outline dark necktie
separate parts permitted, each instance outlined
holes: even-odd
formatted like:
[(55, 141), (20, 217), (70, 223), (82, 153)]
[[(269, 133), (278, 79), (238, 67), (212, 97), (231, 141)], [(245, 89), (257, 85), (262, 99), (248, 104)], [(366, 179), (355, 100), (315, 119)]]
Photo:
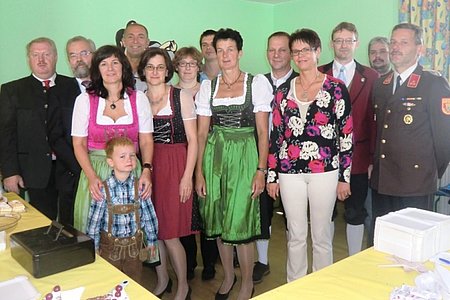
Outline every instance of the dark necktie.
[(43, 80), (42, 83), (43, 81), (44, 88), (46, 91), (50, 89), (50, 84), (51, 80)]
[(394, 89), (394, 94), (395, 94), (401, 85), (401, 79), (400, 75), (397, 75), (396, 82), (395, 91)]
[(81, 82), (82, 85), (86, 88), (87, 88), (91, 85), (91, 81), (89, 80), (85, 80)]

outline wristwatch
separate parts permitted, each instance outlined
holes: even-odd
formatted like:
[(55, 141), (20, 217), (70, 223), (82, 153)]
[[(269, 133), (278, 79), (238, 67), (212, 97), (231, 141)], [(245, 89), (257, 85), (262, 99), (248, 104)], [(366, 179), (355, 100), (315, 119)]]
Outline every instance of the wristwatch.
[(263, 168), (257, 167), (257, 171), (263, 172), (265, 174), (263, 175), (267, 175), (268, 171), (267, 168)]
[(145, 168), (147, 168), (151, 171), (149, 172), (153, 172), (153, 165), (150, 163), (144, 163), (142, 166), (143, 170)]

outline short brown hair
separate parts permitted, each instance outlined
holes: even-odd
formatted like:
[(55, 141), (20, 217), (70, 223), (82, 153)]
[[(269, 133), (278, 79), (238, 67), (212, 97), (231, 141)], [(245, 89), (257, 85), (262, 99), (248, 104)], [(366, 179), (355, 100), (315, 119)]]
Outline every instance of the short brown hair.
[(315, 31), (312, 30), (307, 28), (302, 28), (304, 29), (297, 30), (290, 35), (289, 42), (289, 47), (292, 52), (292, 47), (293, 43), (297, 41), (301, 41), (307, 44), (311, 47), (315, 49), (317, 49), (321, 48), (321, 41), (318, 35)]
[(355, 34), (355, 39), (358, 40), (358, 32), (355, 25), (353, 23), (347, 22), (341, 22), (334, 28), (331, 34), (331, 40), (333, 40), (333, 37), (335, 33), (339, 31), (346, 30), (351, 32)]
[(166, 83), (170, 81), (173, 76), (174, 72), (174, 67), (171, 60), (169, 55), (166, 50), (159, 48), (153, 47), (149, 47), (151, 48), (146, 49), (142, 55), (138, 66), (138, 74), (140, 79), (145, 82), (146, 81), (145, 72), (145, 68), (149, 60), (154, 57), (158, 55), (162, 56), (164, 59), (168, 73), (166, 77), (165, 76), (165, 81)]
[(117, 136), (107, 141), (105, 150), (107, 158), (111, 158), (114, 151), (115, 147), (120, 146), (131, 146), (134, 148), (135, 146), (133, 142), (128, 137), (122, 136)]
[(189, 56), (193, 58), (197, 63), (200, 68), (202, 61), (203, 57), (200, 51), (196, 48), (191, 46), (192, 47), (183, 47), (176, 51), (174, 57), (172, 61), (174, 67), (176, 68), (181, 60)]

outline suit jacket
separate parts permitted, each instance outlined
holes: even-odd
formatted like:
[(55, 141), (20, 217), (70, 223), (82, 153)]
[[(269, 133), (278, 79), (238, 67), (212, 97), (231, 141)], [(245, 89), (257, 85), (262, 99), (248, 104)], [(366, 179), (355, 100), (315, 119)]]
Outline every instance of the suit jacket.
[(48, 132), (50, 145), (57, 158), (56, 165), (56, 185), (58, 189), (67, 190), (73, 190), (78, 181), (81, 169), (74, 154), (71, 132), (73, 108), (76, 98), (81, 92), (78, 83), (75, 78), (64, 77), (64, 82), (57, 83), (50, 91), (51, 97), (49, 108), (49, 113)]
[[(373, 85), (375, 81), (379, 76), (376, 71), (368, 67), (362, 65), (355, 61), (356, 65), (355, 73), (349, 88), (349, 92), (352, 106), (353, 128), (353, 133), (354, 137), (352, 167), (351, 174), (363, 174), (368, 172), (368, 166), (373, 163), (373, 156), (375, 140), (376, 125), (373, 116), (373, 111), (371, 103), (372, 91)], [(333, 76), (333, 69), (332, 71), (333, 62), (319, 67), (319, 71), (327, 74)]]
[(371, 179), (371, 186), (381, 194), (404, 197), (429, 195), (435, 192), (437, 188), (437, 178), (442, 176), (448, 165), (450, 158), (450, 88), (448, 82), (441, 76), (425, 70), (419, 65), (405, 82), (392, 95), (394, 80), (393, 72), (388, 73), (375, 82), (373, 94), (373, 102), (377, 125), (377, 137), (374, 161), (374, 168)]
[(64, 94), (73, 81), (69, 78), (58, 74), (55, 79), (55, 86), (46, 91), (39, 80), (31, 75), (2, 85), (0, 93), (0, 164), (1, 172), (4, 178), (16, 175), (22, 176), (25, 186), (29, 188), (45, 188), (48, 184), (50, 178), (52, 166), (52, 152), (48, 140), (47, 124), (48, 118), (49, 105), (52, 101), (52, 97), (56, 97), (55, 89)]

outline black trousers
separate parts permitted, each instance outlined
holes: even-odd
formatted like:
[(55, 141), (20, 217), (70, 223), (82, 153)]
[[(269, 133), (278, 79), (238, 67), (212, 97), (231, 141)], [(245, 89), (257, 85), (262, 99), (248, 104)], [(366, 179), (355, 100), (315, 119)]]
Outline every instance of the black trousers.
[[(369, 186), (368, 173), (358, 174), (351, 175), (351, 185), (350, 183), (351, 194), (349, 198), (344, 201), (344, 209), (345, 207), (344, 218), (347, 223), (353, 225), (359, 225), (363, 224), (368, 214), (365, 207), (365, 202), (367, 195)], [(337, 216), (337, 205), (335, 205), (332, 217), (333, 222)]]
[(389, 195), (381, 194), (376, 190), (372, 190), (372, 213), (373, 213), (371, 229), (369, 233), (369, 242), (371, 247), (373, 244), (374, 234), (376, 218), (385, 214), (406, 208), (410, 207), (428, 210), (432, 210), (433, 195), (416, 196), (408, 197), (393, 196)]
[(29, 188), (27, 189), (30, 200), (30, 204), (50, 219), (55, 221), (57, 217), (58, 207), (58, 192), (55, 186), (55, 162), (53, 162), (49, 181), (46, 188)]
[(273, 204), (274, 200), (269, 196), (266, 189), (264, 189), (264, 191), (260, 194), (259, 198), (260, 204), (260, 216), (261, 230), (261, 234), (260, 239), (270, 239), (270, 230), (271, 222), (273, 215)]
[(367, 196), (368, 188), (368, 174), (367, 173), (363, 174), (357, 174), (351, 175), (351, 185), (350, 183), (351, 195), (344, 202), (345, 211), (344, 216), (345, 221), (349, 224), (354, 225), (359, 225), (363, 224), (368, 214), (365, 208), (365, 201)]
[[(201, 254), (204, 267), (214, 267), (215, 264), (219, 256), (216, 240), (207, 240), (202, 231), (200, 237), (200, 242)], [(196, 261), (197, 254), (197, 250), (196, 235), (192, 233), (192, 235), (181, 237), (180, 240), (186, 252), (187, 270), (194, 270), (197, 266), (197, 259)]]

